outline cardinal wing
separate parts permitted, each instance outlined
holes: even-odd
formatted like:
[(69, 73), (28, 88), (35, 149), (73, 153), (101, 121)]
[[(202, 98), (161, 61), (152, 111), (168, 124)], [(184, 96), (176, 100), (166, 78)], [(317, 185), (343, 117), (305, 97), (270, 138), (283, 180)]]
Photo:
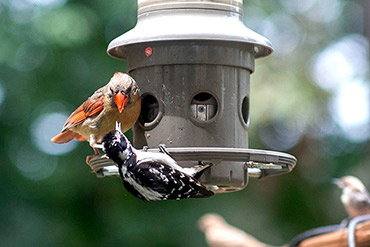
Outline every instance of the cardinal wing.
[(66, 131), (67, 130), (72, 127), (76, 126), (82, 123), (88, 118), (99, 114), (104, 108), (104, 100), (103, 102), (104, 96), (102, 90), (98, 90), (81, 105), (71, 114), (64, 125), (62, 132)]

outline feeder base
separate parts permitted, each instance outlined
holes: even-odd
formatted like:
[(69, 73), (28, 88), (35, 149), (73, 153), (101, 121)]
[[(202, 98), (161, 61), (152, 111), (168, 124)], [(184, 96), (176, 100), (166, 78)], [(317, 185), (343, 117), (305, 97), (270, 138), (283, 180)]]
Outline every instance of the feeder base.
[[(200, 180), (203, 184), (216, 193), (223, 193), (241, 190), (247, 186), (249, 177), (256, 178), (262, 178), (289, 173), (295, 167), (297, 160), (294, 156), (281, 152), (240, 148), (226, 148), (204, 147), (179, 147), (177, 148), (167, 148), (167, 150), (176, 161), (183, 167), (190, 167), (200, 164), (212, 163), (212, 167), (204, 172)], [(102, 155), (91, 158), (89, 164), (91, 168), (95, 173), (97, 177), (119, 176), (118, 168), (113, 161)], [(159, 152), (159, 148), (152, 148), (145, 150), (149, 152)]]

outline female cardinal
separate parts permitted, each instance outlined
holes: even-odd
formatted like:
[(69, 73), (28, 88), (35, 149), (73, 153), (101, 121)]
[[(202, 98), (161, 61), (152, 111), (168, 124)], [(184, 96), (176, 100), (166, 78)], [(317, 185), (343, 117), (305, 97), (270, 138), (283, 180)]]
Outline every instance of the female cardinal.
[[(128, 131), (134, 124), (138, 118), (141, 107), (141, 99), (139, 95), (139, 89), (134, 79), (128, 75), (117, 71), (110, 80), (107, 85), (99, 89), (71, 114), (64, 125), (61, 133), (50, 140), (55, 143), (65, 143), (75, 139), (79, 141), (87, 140), (97, 156), (99, 153), (97, 149), (102, 147), (98, 144), (103, 136), (107, 133), (115, 129), (115, 124), (117, 120), (121, 124), (123, 133)], [(89, 156), (87, 161), (93, 157)]]

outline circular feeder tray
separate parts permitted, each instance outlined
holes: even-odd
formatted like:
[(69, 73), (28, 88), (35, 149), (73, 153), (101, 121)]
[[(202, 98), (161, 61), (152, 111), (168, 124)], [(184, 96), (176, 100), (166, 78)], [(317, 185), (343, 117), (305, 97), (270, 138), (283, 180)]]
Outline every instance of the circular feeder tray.
[[(210, 189), (217, 193), (230, 192), (240, 190), (246, 186), (248, 181), (248, 177), (261, 178), (285, 174), (290, 172), (295, 167), (297, 160), (294, 156), (280, 152), (263, 150), (239, 148), (198, 147), (178, 147), (174, 148), (166, 148), (171, 155), (181, 166), (186, 167), (192, 166), (200, 163), (205, 164), (210, 162), (213, 166), (209, 169), (217, 171), (203, 175), (201, 181)], [(119, 176), (118, 168), (113, 161), (109, 159), (104, 155), (100, 155), (91, 159), (89, 163), (91, 169), (95, 172), (97, 177)], [(235, 185), (235, 181), (232, 181), (232, 171), (226, 171), (230, 173), (229, 177), (222, 174), (228, 164), (233, 167), (242, 171), (246, 174), (245, 179), (239, 179), (240, 184)], [(148, 152), (159, 152), (159, 148), (152, 148), (145, 150)], [(222, 170), (221, 174), (217, 170)]]

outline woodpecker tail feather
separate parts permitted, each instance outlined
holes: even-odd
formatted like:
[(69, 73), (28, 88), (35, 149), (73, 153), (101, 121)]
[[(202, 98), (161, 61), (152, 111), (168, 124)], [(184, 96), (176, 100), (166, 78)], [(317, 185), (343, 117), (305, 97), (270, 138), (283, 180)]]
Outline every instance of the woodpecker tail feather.
[(184, 168), (184, 172), (198, 180), (204, 172), (205, 171), (210, 168), (213, 164), (212, 163), (208, 163), (204, 165), (199, 165), (188, 168)]
[(204, 187), (200, 188), (198, 192), (194, 197), (195, 198), (206, 198), (210, 197), (214, 195), (214, 192), (206, 189), (205, 187), (203, 188)]

